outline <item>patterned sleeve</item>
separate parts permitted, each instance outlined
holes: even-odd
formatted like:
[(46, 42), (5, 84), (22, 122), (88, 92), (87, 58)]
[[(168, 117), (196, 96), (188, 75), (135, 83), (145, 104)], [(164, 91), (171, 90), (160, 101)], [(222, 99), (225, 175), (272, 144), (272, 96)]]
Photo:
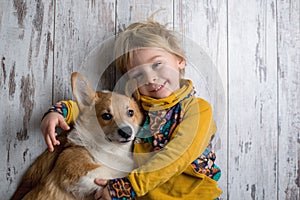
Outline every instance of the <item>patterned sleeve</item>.
[(196, 172), (204, 174), (216, 181), (217, 181), (220, 179), (221, 173), (221, 169), (215, 164), (216, 156), (214, 152), (207, 148), (198, 158), (191, 163), (191, 164), (193, 168)]
[(123, 178), (119, 178), (111, 180), (109, 180), (108, 185), (108, 187), (112, 200), (133, 200), (136, 195), (134, 191), (128, 178), (124, 177)]
[(63, 101), (59, 101), (61, 102), (58, 102), (54, 105), (50, 107), (46, 113), (45, 112), (42, 118), (43, 120), (45, 116), (51, 112), (56, 112), (60, 114), (65, 118), (67, 117), (68, 113), (68, 109), (66, 105)]
[(79, 111), (78, 107), (75, 101), (69, 100), (67, 101), (60, 101), (56, 103), (56, 104), (49, 108), (47, 112), (43, 115), (42, 120), (48, 113), (52, 112), (56, 112), (62, 115), (65, 119), (68, 124), (74, 124), (75, 121), (78, 116), (79, 112)]

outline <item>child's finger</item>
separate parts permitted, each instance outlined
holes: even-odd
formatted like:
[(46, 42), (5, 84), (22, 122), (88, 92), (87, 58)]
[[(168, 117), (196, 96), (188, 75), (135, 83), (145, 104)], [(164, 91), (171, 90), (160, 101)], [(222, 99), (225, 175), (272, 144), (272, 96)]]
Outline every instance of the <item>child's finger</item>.
[(60, 120), (60, 127), (64, 130), (69, 130), (70, 128), (68, 124), (67, 124), (65, 120)]
[(48, 125), (50, 126), (48, 127), (46, 135), (49, 136), (51, 141), (52, 145), (58, 145), (60, 144), (59, 140), (56, 139), (57, 133), (55, 131), (55, 124), (50, 124), (52, 125)]
[(94, 199), (97, 200), (101, 199), (101, 198), (103, 194), (103, 189), (101, 189), (97, 191), (94, 195)]
[(112, 200), (111, 196), (109, 192), (108, 187), (105, 187), (102, 192), (102, 198), (101, 196), (100, 200)]
[(51, 152), (55, 151), (54, 150), (54, 146), (53, 148), (52, 142), (49, 135), (46, 135), (45, 137), (45, 141), (48, 147), (48, 150)]
[(112, 199), (108, 189), (106, 186), (105, 188), (103, 188), (97, 191), (94, 196), (94, 199), (99, 200), (110, 200)]
[(95, 178), (94, 182), (98, 185), (104, 187), (107, 185), (108, 181), (103, 179), (97, 178)]
[(53, 133), (55, 134), (49, 134), (50, 139), (52, 143), (52, 145), (60, 145), (59, 139), (58, 141), (56, 138), (57, 133)]

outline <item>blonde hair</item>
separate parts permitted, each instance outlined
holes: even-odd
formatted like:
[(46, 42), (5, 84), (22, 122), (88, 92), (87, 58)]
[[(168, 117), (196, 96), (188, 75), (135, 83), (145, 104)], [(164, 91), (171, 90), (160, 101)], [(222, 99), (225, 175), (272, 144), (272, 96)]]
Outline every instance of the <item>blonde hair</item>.
[(120, 71), (124, 75), (127, 71), (127, 67), (132, 66), (132, 62), (134, 54), (134, 52), (142, 48), (153, 47), (157, 48), (161, 48), (172, 54), (173, 54), (181, 58), (185, 59), (184, 53), (179, 42), (179, 39), (176, 37), (175, 32), (168, 29), (165, 26), (153, 21), (149, 21), (145, 23), (138, 22), (131, 24), (124, 32), (120, 33), (116, 40), (114, 50), (116, 66)]

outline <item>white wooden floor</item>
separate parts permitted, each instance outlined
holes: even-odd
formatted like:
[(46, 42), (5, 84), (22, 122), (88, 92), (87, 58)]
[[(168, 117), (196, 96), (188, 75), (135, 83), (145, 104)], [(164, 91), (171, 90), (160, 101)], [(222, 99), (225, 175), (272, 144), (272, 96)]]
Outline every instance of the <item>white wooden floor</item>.
[[(0, 5), (0, 121), (0, 155), (2, 159), (0, 166), (0, 191), (1, 199), (9, 199), (24, 172), (36, 156), (46, 147), (39, 126), (42, 115), (53, 102), (71, 98), (70, 75), (72, 71), (80, 71), (94, 52), (91, 51), (132, 22), (143, 21), (154, 12), (161, 9), (154, 18), (182, 34), (192, 45), (187, 50), (192, 56), (191, 67), (187, 69), (187, 76), (195, 82), (199, 95), (209, 100), (214, 108), (218, 129), (213, 146), (217, 154), (217, 161), (223, 172), (220, 184), (223, 190), (222, 199), (239, 200), (255, 199), (260, 200), (299, 200), (300, 178), (300, 59), (300, 0), (245, 0), (237, 1), (215, 0), (84, 0), (15, 0), (11, 1), (1, 0)], [(114, 70), (108, 69), (102, 80), (102, 87), (110, 88), (115, 80)], [(205, 52), (210, 61), (209, 65), (200, 66), (204, 59), (195, 59), (200, 52)]]

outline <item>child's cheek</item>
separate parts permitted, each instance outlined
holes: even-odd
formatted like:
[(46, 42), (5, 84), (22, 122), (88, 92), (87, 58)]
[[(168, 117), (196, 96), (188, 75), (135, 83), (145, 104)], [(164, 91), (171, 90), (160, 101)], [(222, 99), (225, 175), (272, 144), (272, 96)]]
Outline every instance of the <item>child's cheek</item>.
[(142, 86), (138, 88), (139, 93), (142, 95), (147, 95), (147, 93), (146, 89)]

